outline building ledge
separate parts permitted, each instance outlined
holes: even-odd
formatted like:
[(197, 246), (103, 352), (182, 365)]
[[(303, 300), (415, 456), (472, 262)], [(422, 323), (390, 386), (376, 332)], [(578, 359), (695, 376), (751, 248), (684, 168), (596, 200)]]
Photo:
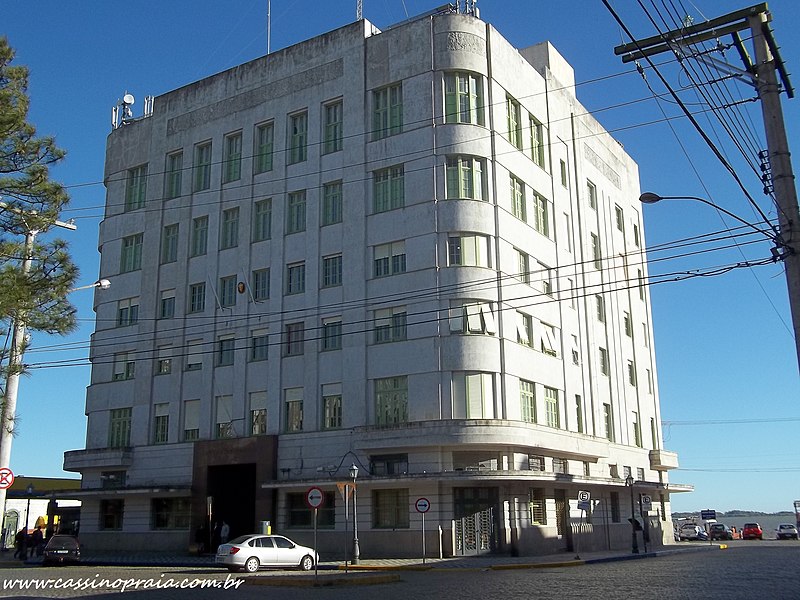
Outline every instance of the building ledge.
[(650, 450), (649, 453), (650, 464), (652, 469), (658, 471), (666, 471), (679, 468), (679, 466), (677, 453), (660, 449), (662, 450)]
[(131, 447), (125, 447), (121, 448), (103, 448), (68, 451), (64, 453), (64, 470), (80, 472), (86, 469), (97, 468), (112, 468), (127, 467), (131, 465), (133, 461), (133, 452)]

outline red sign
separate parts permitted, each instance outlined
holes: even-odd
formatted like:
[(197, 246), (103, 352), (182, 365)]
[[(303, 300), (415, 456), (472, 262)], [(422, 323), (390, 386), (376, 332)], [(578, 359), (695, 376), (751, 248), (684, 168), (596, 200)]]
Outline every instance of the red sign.
[(309, 507), (313, 509), (317, 509), (323, 504), (324, 500), (324, 494), (320, 488), (316, 487), (312, 487), (307, 490), (306, 495), (306, 502)]
[(0, 489), (6, 489), (10, 488), (14, 481), (14, 474), (8, 467), (4, 467), (0, 469)]

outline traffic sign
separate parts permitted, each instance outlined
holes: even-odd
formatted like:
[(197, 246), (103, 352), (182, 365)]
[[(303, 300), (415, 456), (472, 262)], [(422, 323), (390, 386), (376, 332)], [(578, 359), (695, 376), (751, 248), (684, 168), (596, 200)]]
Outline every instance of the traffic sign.
[(4, 467), (0, 469), (0, 489), (6, 489), (10, 488), (14, 481), (14, 474), (8, 467)]
[(701, 510), (701, 519), (706, 520), (716, 520), (716, 511), (711, 509)]
[(641, 494), (640, 497), (641, 503), (641, 507), (643, 511), (648, 511), (652, 510), (652, 497), (647, 494)]
[(355, 482), (337, 482), (337, 487), (343, 500), (347, 500), (351, 497), (356, 486)]
[(425, 513), (429, 511), (430, 507), (430, 503), (427, 498), (421, 497), (416, 500), (415, 505), (417, 512), (421, 513)]
[(309, 507), (313, 509), (317, 509), (323, 504), (324, 500), (324, 494), (320, 488), (316, 487), (312, 487), (307, 490), (306, 495), (306, 502)]
[(591, 499), (591, 495), (589, 491), (583, 491), (583, 490), (578, 492), (578, 494), (577, 498), (579, 502), (587, 502)]

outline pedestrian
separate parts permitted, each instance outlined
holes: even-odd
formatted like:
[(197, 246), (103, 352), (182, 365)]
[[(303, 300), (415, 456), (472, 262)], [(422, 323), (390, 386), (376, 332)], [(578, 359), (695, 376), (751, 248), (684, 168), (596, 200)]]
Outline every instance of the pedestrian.
[(26, 551), (25, 544), (27, 533), (24, 527), (16, 533), (15, 538), (15, 549), (14, 558), (26, 559), (24, 555)]
[(228, 524), (223, 520), (222, 525), (220, 529), (220, 543), (223, 544), (227, 543), (229, 537), (230, 529)]
[(212, 530), (211, 539), (211, 545), (210, 552), (215, 553), (218, 546), (219, 546), (220, 542), (221, 526), (219, 522), (215, 522)]
[(41, 556), (43, 549), (43, 535), (41, 527), (36, 527), (34, 531), (31, 535), (30, 544), (30, 557), (34, 557), (34, 552), (37, 556)]

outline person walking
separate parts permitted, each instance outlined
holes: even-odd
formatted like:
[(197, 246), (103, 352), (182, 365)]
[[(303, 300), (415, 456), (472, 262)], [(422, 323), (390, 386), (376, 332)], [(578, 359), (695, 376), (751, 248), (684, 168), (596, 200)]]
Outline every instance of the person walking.
[(226, 544), (229, 538), (230, 529), (228, 524), (223, 520), (222, 525), (220, 529), (220, 544)]
[(27, 533), (24, 527), (16, 533), (15, 538), (15, 552), (13, 556), (15, 558), (25, 559), (25, 552), (26, 554), (25, 544)]

